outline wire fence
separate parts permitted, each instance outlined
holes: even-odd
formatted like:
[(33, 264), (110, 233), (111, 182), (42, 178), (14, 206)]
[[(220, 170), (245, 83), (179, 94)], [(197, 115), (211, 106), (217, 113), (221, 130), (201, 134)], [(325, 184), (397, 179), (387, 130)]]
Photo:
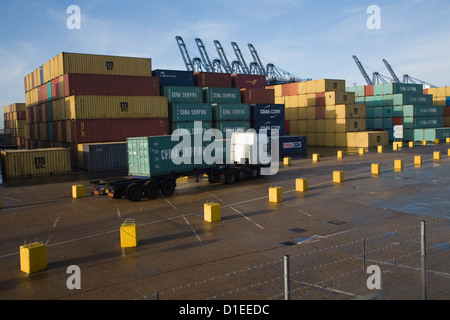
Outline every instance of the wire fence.
[(450, 298), (450, 234), (449, 221), (444, 219), (434, 219), (426, 222), (426, 232), (421, 232), (421, 224), (407, 226), (394, 231), (384, 232), (363, 238), (335, 243), (330, 240), (313, 237), (287, 247), (288, 254), (282, 256), (278, 259), (236, 269), (199, 280), (164, 289), (160, 288), (149, 294), (136, 299), (183, 300), (187, 299), (206, 300), (332, 300), (363, 299), (375, 291), (368, 288), (368, 283), (373, 274), (367, 271), (369, 266), (378, 265), (380, 272), (380, 287), (386, 298), (393, 300), (417, 300), (421, 299), (438, 300)]

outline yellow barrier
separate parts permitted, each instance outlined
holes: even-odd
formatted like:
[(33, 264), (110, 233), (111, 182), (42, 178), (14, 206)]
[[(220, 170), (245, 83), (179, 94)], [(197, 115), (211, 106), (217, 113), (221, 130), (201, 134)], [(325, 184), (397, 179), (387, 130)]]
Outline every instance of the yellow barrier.
[(435, 151), (433, 154), (433, 159), (435, 160), (439, 160), (441, 159), (441, 155), (440, 151)]
[(403, 170), (403, 160), (395, 160), (394, 163), (394, 167), (395, 171), (399, 172)]
[(283, 188), (281, 187), (273, 187), (269, 188), (269, 202), (276, 203), (284, 202), (283, 201)]
[(337, 159), (342, 159), (343, 157), (343, 151), (342, 150), (338, 150), (337, 153)]
[(73, 185), (72, 188), (72, 198), (81, 198), (85, 196), (84, 187), (83, 185)]
[(420, 156), (415, 156), (414, 159), (414, 165), (417, 166), (421, 166), (422, 164), (422, 156), (418, 155)]
[(333, 182), (336, 183), (343, 183), (344, 181), (344, 172), (342, 171), (334, 171), (333, 174)]
[(138, 237), (138, 233), (137, 226), (134, 220), (132, 219), (126, 219), (122, 225), (121, 226), (120, 231), (121, 247), (124, 248), (137, 247), (139, 241)]
[(380, 169), (381, 165), (378, 163), (374, 163), (372, 164), (371, 165), (371, 173), (374, 175), (379, 175), (380, 173)]
[(208, 222), (216, 222), (221, 220), (221, 205), (216, 203), (205, 203), (204, 206), (204, 220)]
[(312, 161), (315, 162), (319, 162), (320, 160), (320, 155), (318, 153), (314, 153), (312, 156)]
[(309, 191), (308, 190), (308, 180), (305, 178), (297, 178), (296, 181), (296, 191), (303, 192)]
[(383, 153), (383, 146), (378, 146), (377, 149), (378, 154), (379, 153)]
[(28, 274), (33, 273), (47, 269), (47, 262), (46, 245), (39, 242), (32, 242), (34, 243), (27, 244), (20, 246), (20, 270)]
[(284, 160), (284, 166), (291, 166), (291, 157), (285, 157)]

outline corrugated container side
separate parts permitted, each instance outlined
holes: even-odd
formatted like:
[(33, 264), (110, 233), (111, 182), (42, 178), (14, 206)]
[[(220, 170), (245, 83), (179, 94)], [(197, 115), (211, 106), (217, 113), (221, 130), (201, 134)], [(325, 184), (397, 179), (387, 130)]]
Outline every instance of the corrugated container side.
[(67, 136), (64, 142), (79, 143), (111, 142), (118, 141), (124, 141), (130, 137), (154, 136), (161, 135), (165, 135), (169, 134), (169, 125), (167, 117), (166, 119), (104, 119), (72, 120), (66, 122), (66, 128)]
[(231, 74), (224, 73), (204, 72), (194, 72), (194, 82), (195, 86), (200, 87), (212, 87), (227, 88), (231, 88), (232, 86)]
[(409, 94), (403, 94), (403, 105), (411, 105), (409, 104), (418, 105), (433, 105), (433, 95), (423, 95), (411, 94), (407, 93)]
[(160, 96), (159, 85), (159, 80), (157, 77), (139, 76), (104, 75), (102, 74), (72, 74), (64, 74), (64, 96), (81, 95), (102, 95), (106, 96), (110, 95), (119, 96)]
[(70, 111), (70, 119), (124, 119), (147, 118), (168, 118), (168, 105), (166, 97), (154, 96), (94, 96), (71, 96), (65, 98), (65, 109)]
[(202, 88), (198, 87), (174, 86), (164, 86), (163, 89), (163, 96), (167, 97), (169, 103), (203, 103), (203, 92)]
[(213, 115), (212, 106), (209, 104), (197, 104), (177, 103), (169, 104), (169, 122), (179, 122), (200, 121), (204, 121), (211, 122)]
[(279, 139), (279, 155), (281, 156), (298, 155), (302, 155), (306, 154), (307, 148), (307, 143), (306, 136), (280, 136)]
[(158, 77), (160, 87), (169, 86), (194, 86), (194, 73), (191, 71), (167, 70), (158, 69), (151, 72), (154, 77)]
[(233, 104), (237, 104), (241, 103), (240, 89), (236, 88), (214, 87), (203, 87), (203, 99), (205, 103), (216, 104), (214, 103)]
[(9, 151), (5, 151), (1, 152), (3, 176), (7, 178), (13, 178), (44, 175), (70, 173), (71, 171), (70, 153), (68, 149), (61, 149), (45, 149), (31, 150)]
[(267, 130), (267, 135), (271, 135), (273, 130), (278, 130), (279, 137), (280, 136), (284, 136), (285, 134), (285, 120), (283, 119), (273, 119), (268, 120), (261, 120), (257, 122), (253, 122), (251, 125), (253, 129), (255, 129), (258, 133), (262, 130)]
[(229, 135), (230, 137), (232, 132), (245, 132), (251, 128), (251, 124), (250, 121), (222, 121), (220, 122), (215, 122), (213, 123), (213, 127), (221, 131), (224, 139)]
[(127, 144), (126, 142), (113, 142), (111, 143), (85, 144), (77, 144), (78, 159), (77, 163), (80, 168), (90, 171), (101, 171), (119, 169), (124, 169), (128, 167)]
[(196, 122), (192, 121), (193, 122), (177, 122), (171, 123), (169, 124), (169, 128), (170, 134), (174, 134), (174, 131), (178, 129), (183, 129), (187, 130), (191, 134), (204, 134), (206, 130), (208, 130), (212, 128), (212, 122), (210, 121), (201, 121)]
[(246, 104), (212, 104), (212, 115), (213, 121), (219, 122), (222, 121), (250, 121), (251, 114), (250, 109), (250, 105)]
[(237, 88), (265, 88), (265, 76), (263, 75), (240, 74), (239, 74), (233, 74), (231, 75), (232, 83), (232, 87)]
[(273, 89), (249, 88), (244, 88), (246, 89), (241, 89), (241, 99), (242, 103), (249, 104), (274, 104), (275, 102), (275, 98), (274, 91)]

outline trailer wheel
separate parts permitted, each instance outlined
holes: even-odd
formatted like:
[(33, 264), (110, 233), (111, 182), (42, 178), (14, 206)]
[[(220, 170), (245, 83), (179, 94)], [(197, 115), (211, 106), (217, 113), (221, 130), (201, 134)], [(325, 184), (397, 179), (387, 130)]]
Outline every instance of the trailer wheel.
[(174, 194), (176, 187), (176, 183), (172, 180), (163, 180), (161, 183), (161, 193), (165, 196), (171, 196)]
[(234, 184), (236, 181), (236, 176), (234, 172), (235, 171), (227, 171), (225, 174), (225, 182), (228, 184)]
[(129, 200), (135, 202), (137, 202), (141, 200), (143, 196), (143, 191), (142, 187), (138, 184), (131, 184), (127, 186), (126, 191), (126, 195)]
[(252, 170), (252, 176), (253, 178), (257, 178), (260, 177), (260, 169), (255, 168), (253, 169)]
[(159, 184), (153, 181), (149, 181), (144, 185), (145, 191), (146, 196), (151, 199), (154, 199), (158, 197), (159, 193)]
[(246, 178), (246, 174), (245, 170), (239, 170), (237, 174), (238, 178), (238, 181), (241, 182), (245, 180)]

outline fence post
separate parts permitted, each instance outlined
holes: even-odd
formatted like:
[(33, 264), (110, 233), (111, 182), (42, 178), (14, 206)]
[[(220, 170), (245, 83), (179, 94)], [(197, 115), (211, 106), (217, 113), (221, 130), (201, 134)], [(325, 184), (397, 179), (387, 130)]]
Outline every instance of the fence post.
[(426, 284), (427, 280), (426, 275), (426, 223), (425, 221), (421, 221), (421, 257), (422, 277), (422, 300), (427, 300), (427, 288)]
[(285, 255), (284, 258), (284, 278), (285, 296), (285, 300), (290, 300), (290, 272), (289, 259), (289, 255)]

